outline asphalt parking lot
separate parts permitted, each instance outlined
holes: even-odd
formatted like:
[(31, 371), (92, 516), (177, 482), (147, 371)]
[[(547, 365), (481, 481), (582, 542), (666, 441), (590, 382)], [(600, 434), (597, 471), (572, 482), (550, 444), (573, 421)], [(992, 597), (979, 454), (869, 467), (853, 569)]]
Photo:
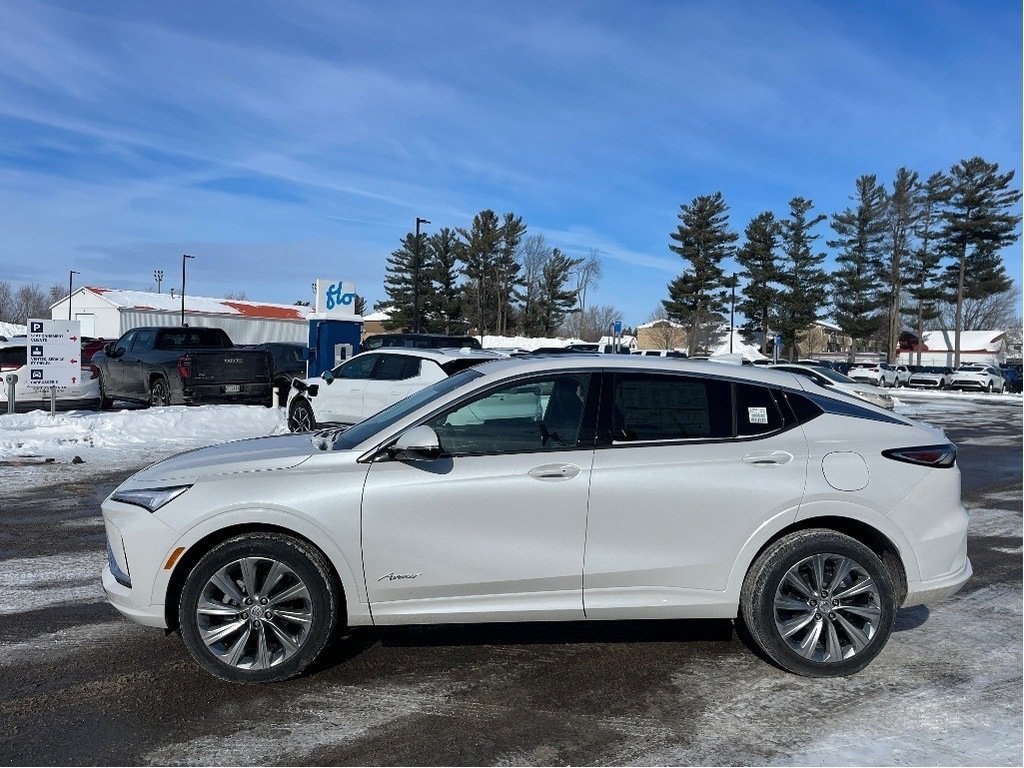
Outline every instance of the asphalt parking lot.
[(959, 594), (933, 605), (900, 609), (896, 631), (880, 657), (860, 675), (840, 680), (809, 680), (790, 675), (764, 663), (737, 637), (730, 622), (645, 622), (360, 630), (340, 640), (312, 675), (274, 686), (242, 687), (216, 681), (191, 662), (179, 637), (128, 623), (103, 601), (98, 574), (104, 560), (99, 503), (124, 474), (59, 481), (41, 466), (38, 486), (0, 501), (0, 759), (4, 765), (176, 764), (447, 765), (568, 764), (1021, 764), (1022, 697), (1022, 424), (1020, 404), (987, 402), (980, 396), (940, 409), (922, 401), (918, 418), (943, 427), (960, 448), (964, 504), (971, 510), (970, 553), (976, 575)]

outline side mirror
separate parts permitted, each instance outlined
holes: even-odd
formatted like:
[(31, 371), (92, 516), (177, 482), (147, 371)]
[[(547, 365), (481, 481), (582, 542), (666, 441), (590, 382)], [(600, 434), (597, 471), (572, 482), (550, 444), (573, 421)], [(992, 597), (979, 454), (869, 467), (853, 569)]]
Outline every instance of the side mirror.
[(430, 427), (422, 425), (404, 432), (388, 450), (389, 456), (394, 459), (412, 461), (432, 461), (438, 458), (441, 454), (439, 439), (435, 431)]
[(333, 373), (329, 370), (322, 372), (321, 377), (328, 385), (332, 383), (335, 378)]

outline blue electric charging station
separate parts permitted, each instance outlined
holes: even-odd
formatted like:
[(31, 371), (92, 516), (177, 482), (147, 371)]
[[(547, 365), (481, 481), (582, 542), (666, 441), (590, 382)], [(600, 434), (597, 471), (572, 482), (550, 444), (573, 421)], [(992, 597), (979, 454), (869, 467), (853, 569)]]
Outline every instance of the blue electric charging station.
[(312, 315), (309, 320), (309, 334), (307, 372), (307, 377), (313, 378), (332, 368), (360, 351), (362, 317), (352, 316), (345, 319)]

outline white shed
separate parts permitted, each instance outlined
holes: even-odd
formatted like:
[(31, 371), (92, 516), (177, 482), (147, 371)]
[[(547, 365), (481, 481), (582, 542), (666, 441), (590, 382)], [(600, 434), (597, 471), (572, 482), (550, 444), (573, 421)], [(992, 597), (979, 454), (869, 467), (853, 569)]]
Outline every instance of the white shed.
[[(82, 287), (51, 306), (51, 319), (68, 319), (70, 300), (71, 319), (80, 321), (82, 336), (116, 339), (132, 328), (143, 326), (180, 326), (182, 316), (181, 297), (168, 294), (92, 287)], [(311, 307), (203, 297), (186, 295), (184, 306), (185, 324), (198, 327), (217, 327), (223, 329), (236, 344), (247, 344), (276, 341), (307, 343), (309, 335), (308, 315)]]

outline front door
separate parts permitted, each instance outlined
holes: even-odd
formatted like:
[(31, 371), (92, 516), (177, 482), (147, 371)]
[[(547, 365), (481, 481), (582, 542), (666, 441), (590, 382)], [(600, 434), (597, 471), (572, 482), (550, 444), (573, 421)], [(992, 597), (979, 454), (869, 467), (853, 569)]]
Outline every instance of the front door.
[(363, 499), (363, 549), (365, 578), (374, 619), (378, 623), (461, 622), (487, 620), (582, 619), (582, 570), (596, 405), (590, 373), (552, 375), (506, 384), (454, 407), (425, 422), (438, 433), (443, 457), (432, 461), (377, 460), (368, 472)]

